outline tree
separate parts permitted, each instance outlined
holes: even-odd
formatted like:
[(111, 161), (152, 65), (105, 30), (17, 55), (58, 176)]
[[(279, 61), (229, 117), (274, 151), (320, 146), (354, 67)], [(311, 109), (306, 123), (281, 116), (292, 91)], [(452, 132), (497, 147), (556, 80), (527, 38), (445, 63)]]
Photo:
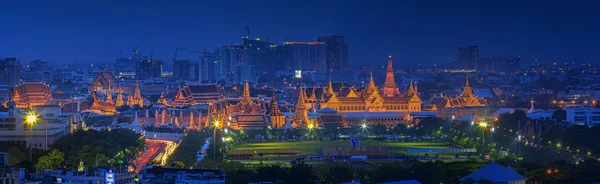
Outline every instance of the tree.
[(15, 165), (22, 161), (26, 160), (28, 158), (26, 157), (27, 153), (26, 152), (22, 152), (19, 148), (15, 147), (11, 147), (8, 151), (8, 165)]
[(48, 155), (40, 157), (38, 160), (38, 162), (35, 166), (37, 170), (44, 170), (48, 169), (49, 170), (53, 170), (57, 169), (61, 166), (64, 161), (64, 153), (58, 150), (54, 149)]
[(562, 109), (559, 109), (554, 112), (553, 111), (552, 118), (553, 119), (557, 121), (567, 120), (566, 119), (566, 111)]
[(342, 183), (350, 181), (352, 181), (353, 177), (353, 174), (351, 170), (347, 167), (338, 165), (330, 168), (329, 169), (323, 176), (324, 183)]
[(185, 168), (185, 164), (181, 161), (175, 161), (171, 163), (170, 166), (172, 168)]
[(314, 183), (314, 182), (317, 178), (312, 171), (312, 166), (306, 164), (302, 161), (301, 161), (296, 160), (291, 162), (291, 167), (286, 178), (286, 182), (293, 183), (303, 184), (306, 183)]

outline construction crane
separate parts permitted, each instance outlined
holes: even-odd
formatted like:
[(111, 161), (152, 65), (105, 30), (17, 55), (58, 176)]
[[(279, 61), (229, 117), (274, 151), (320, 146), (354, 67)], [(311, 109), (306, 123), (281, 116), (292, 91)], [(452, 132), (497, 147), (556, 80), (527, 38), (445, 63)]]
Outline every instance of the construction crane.
[(201, 53), (205, 54), (206, 53), (206, 49), (203, 51), (191, 50), (188, 48), (176, 48), (174, 54), (174, 58), (173, 60), (174, 62), (177, 61), (177, 55), (179, 51), (187, 51), (191, 53)]
[(247, 37), (245, 38), (250, 39), (250, 31), (251, 27), (255, 25), (256, 24), (252, 24), (248, 25), (245, 25), (245, 29), (247, 33)]
[[(152, 34), (150, 33), (146, 34), (143, 39), (137, 41), (135, 45), (132, 45), (132, 59), (136, 60), (139, 52), (139, 50), (138, 50), (142, 43), (147, 40), (148, 35)], [(154, 48), (154, 35), (152, 38), (153, 43), (152, 48), (153, 50)]]

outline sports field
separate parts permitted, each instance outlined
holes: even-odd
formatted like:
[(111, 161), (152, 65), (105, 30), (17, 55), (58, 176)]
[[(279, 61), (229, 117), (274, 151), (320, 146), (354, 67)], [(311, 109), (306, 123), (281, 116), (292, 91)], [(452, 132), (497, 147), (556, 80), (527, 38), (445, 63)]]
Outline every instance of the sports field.
[[(316, 150), (322, 149), (323, 147), (330, 146), (350, 146), (350, 141), (305, 141), (303, 142), (286, 142), (264, 143), (260, 143), (242, 144), (232, 147), (232, 150), (250, 150), (254, 151), (267, 150), (299, 150), (301, 155), (315, 155), (317, 154)], [(388, 146), (392, 148), (392, 153), (397, 154), (407, 154), (405, 150), (412, 148), (419, 148), (423, 149), (430, 148), (455, 148), (449, 145), (442, 143), (413, 142), (393, 142), (371, 141), (361, 141), (360, 144), (362, 146)]]

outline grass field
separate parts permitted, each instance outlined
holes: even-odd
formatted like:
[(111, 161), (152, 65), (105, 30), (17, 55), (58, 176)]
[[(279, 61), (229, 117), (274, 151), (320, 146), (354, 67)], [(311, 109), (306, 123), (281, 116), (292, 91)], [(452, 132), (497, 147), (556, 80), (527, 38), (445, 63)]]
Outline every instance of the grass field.
[[(287, 142), (265, 143), (259, 143), (243, 144), (234, 146), (231, 150), (250, 150), (254, 151), (265, 150), (299, 150), (301, 153), (301, 155), (316, 155), (316, 150), (321, 149), (327, 146), (350, 146), (350, 141), (306, 141), (304, 142)], [(393, 142), (371, 141), (360, 141), (361, 146), (387, 146), (392, 147), (392, 153), (397, 154), (407, 154), (406, 150), (410, 148), (419, 148), (423, 149), (428, 148), (455, 148), (449, 145), (442, 143), (409, 142)]]

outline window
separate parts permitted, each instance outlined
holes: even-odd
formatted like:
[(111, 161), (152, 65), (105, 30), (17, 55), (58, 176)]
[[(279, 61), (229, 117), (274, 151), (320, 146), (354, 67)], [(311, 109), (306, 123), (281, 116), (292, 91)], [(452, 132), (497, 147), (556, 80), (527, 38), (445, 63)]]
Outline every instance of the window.
[(592, 116), (591, 119), (593, 121), (600, 121), (600, 116)]
[(574, 112), (574, 114), (585, 114), (585, 112)]
[(584, 116), (576, 116), (575, 118), (574, 116), (574, 121), (585, 121), (586, 119), (586, 117)]

